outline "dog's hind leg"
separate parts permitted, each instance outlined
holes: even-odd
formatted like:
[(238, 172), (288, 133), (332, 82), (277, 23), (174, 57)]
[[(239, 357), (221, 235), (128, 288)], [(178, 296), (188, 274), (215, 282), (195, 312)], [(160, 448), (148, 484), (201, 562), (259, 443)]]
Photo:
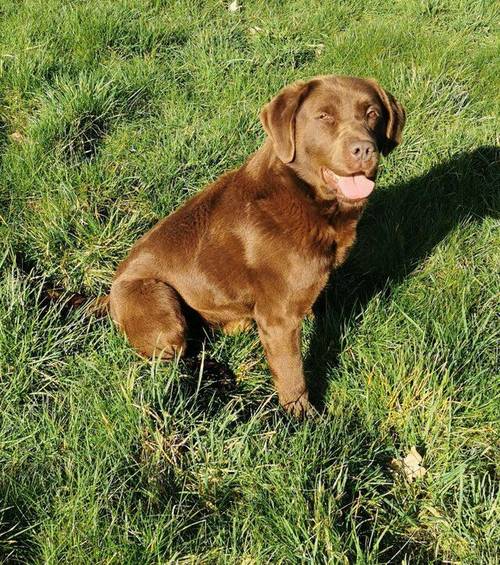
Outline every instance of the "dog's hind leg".
[(180, 297), (174, 288), (163, 282), (152, 278), (142, 278), (138, 279), (118, 278), (112, 285), (110, 296), (110, 309), (111, 317), (124, 332), (135, 350), (143, 356), (170, 359), (177, 355), (182, 355), (186, 347), (186, 339), (187, 325), (181, 306)]

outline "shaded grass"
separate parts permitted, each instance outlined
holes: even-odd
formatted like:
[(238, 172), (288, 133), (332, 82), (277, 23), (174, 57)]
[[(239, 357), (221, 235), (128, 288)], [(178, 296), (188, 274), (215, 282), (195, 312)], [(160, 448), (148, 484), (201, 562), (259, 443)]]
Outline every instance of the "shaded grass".
[[(346, 562), (432, 562), (495, 563), (498, 559), (498, 266), (499, 262), (497, 125), (498, 119), (497, 8), (495, 2), (433, 0), (401, 2), (242, 2), (242, 9), (232, 14), (222, 2), (196, 2), (5, 0), (0, 7), (0, 235), (2, 239), (0, 301), (0, 556), (10, 562)], [(207, 335), (198, 362), (164, 365), (140, 361), (107, 320), (96, 321), (69, 307), (73, 291), (92, 296), (107, 290), (114, 268), (140, 234), (219, 174), (238, 164), (263, 141), (257, 118), (259, 108), (283, 85), (298, 78), (333, 72), (376, 77), (404, 103), (409, 117), (403, 145), (383, 163), (378, 190), (360, 225), (358, 242), (347, 264), (334, 275), (316, 310), (316, 320), (304, 323), (303, 346), (311, 386), (325, 406), (320, 420), (294, 423), (279, 411), (256, 333), (235, 336)], [(423, 480), (410, 484), (390, 473), (387, 461), (404, 455), (416, 444), (429, 471)], [(58, 300), (48, 300), (51, 287), (62, 293)]]

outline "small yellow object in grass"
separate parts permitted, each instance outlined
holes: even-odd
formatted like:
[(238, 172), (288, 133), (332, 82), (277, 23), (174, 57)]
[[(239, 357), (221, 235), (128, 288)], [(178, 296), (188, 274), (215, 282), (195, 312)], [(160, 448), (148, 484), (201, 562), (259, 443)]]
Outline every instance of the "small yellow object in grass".
[(390, 467), (395, 471), (403, 475), (411, 482), (415, 479), (420, 479), (427, 473), (427, 469), (421, 465), (423, 459), (414, 445), (410, 450), (407, 456), (403, 459), (392, 459), (390, 462)]
[(256, 35), (264, 31), (263, 30), (261, 27), (257, 26), (252, 26), (254, 27), (250, 27), (248, 30), (251, 35)]
[(235, 0), (228, 5), (228, 10), (231, 12), (236, 12), (240, 10), (241, 6), (238, 2), (239, 1)]
[(22, 143), (24, 140), (25, 139), (23, 135), (18, 131), (16, 131), (11, 134), (10, 133), (10, 138), (13, 142), (18, 143)]

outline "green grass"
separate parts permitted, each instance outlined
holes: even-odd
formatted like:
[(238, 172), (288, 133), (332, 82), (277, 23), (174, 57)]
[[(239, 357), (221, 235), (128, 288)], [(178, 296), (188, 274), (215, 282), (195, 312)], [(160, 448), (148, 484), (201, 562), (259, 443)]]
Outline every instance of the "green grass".
[[(0, 560), (11, 562), (86, 563), (497, 563), (500, 536), (498, 318), (500, 246), (498, 215), (499, 176), (496, 145), (499, 119), (498, 6), (493, 0), (445, 0), (247, 1), (233, 14), (222, 1), (100, 0), (2, 0), (0, 7), (0, 479)], [(312, 392), (325, 406), (320, 419), (303, 422), (292, 421), (279, 409), (256, 332), (229, 338), (216, 334), (205, 337), (201, 364), (150, 364), (138, 358), (108, 320), (89, 319), (71, 305), (73, 292), (95, 297), (107, 291), (115, 266), (146, 229), (224, 171), (241, 163), (264, 140), (257, 111), (284, 84), (321, 73), (339, 73), (375, 77), (405, 105), (409, 117), (403, 143), (384, 163), (377, 192), (360, 225), (358, 242), (347, 264), (333, 276), (328, 292), (318, 305), (316, 320), (304, 323), (303, 349)], [(424, 456), (425, 478), (411, 483), (390, 473), (389, 460), (405, 456), (414, 444)]]

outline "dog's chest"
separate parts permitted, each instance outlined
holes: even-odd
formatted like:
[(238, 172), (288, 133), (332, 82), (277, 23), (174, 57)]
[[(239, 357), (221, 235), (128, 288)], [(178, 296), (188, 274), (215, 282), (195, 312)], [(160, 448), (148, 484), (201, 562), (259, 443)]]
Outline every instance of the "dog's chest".
[(356, 233), (357, 221), (352, 220), (345, 223), (335, 230), (335, 235), (332, 247), (331, 248), (331, 269), (340, 266), (346, 259), (348, 254), (356, 239)]

